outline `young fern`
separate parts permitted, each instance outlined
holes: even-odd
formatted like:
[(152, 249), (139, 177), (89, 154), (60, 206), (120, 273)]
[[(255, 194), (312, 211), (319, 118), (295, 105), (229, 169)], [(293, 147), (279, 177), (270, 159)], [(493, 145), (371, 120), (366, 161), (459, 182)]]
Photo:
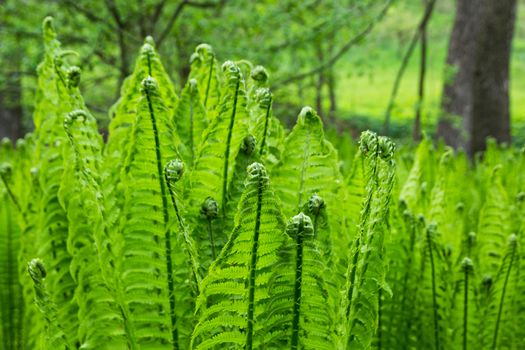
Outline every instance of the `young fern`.
[(201, 293), (197, 301), (198, 322), (194, 329), (192, 337), (192, 349), (209, 349), (229, 347), (252, 349), (264, 348), (265, 329), (267, 321), (264, 316), (269, 304), (269, 277), (276, 267), (278, 260), (278, 250), (285, 238), (284, 231), (284, 221), (264, 166), (258, 163), (254, 163), (247, 168), (248, 174), (245, 190), (241, 198), (235, 220), (235, 226), (228, 242), (210, 268), (208, 275), (202, 280)]
[(266, 335), (265, 344), (266, 348), (285, 349), (331, 349), (335, 348), (333, 300), (330, 296), (326, 284), (326, 272), (328, 271), (314, 236), (314, 225), (309, 217), (301, 213), (291, 218), (285, 230), (291, 239), (287, 239), (279, 254), (281, 258), (276, 271), (272, 276), (270, 282), (270, 304), (268, 314), (268, 327), (265, 331)]
[[(392, 293), (385, 280), (385, 265), (383, 253), (383, 244), (386, 227), (385, 220), (388, 216), (390, 199), (394, 181), (395, 165), (393, 160), (394, 150), (394, 145), (388, 138), (378, 137), (373, 133), (367, 132), (362, 134), (360, 142), (360, 150), (367, 160), (367, 196), (363, 204), (358, 235), (352, 248), (349, 263), (342, 310), (344, 313), (343, 318), (346, 328), (342, 334), (342, 340), (347, 348), (369, 348), (376, 332), (380, 299), (378, 298), (379, 290), (383, 290), (390, 294)], [(378, 187), (379, 183), (383, 182), (384, 186)]]
[(306, 200), (315, 193), (322, 195), (329, 206), (336, 201), (336, 194), (341, 184), (337, 163), (337, 153), (331, 144), (325, 140), (321, 120), (312, 108), (304, 107), (300, 112), (297, 122), (292, 131), (285, 140), (285, 151), (280, 162), (272, 170), (277, 194), (282, 199), (284, 215), (291, 216), (297, 214)]
[(34, 284), (35, 302), (36, 306), (45, 319), (46, 320), (45, 343), (45, 348), (61, 350), (73, 349), (68, 340), (65, 334), (63, 327), (59, 322), (56, 306), (53, 301), (45, 286), (44, 281), (47, 275), (47, 271), (42, 261), (38, 259), (33, 259), (28, 264), (27, 268), (30, 276)]
[(168, 190), (169, 190), (171, 202), (176, 216), (179, 230), (179, 237), (183, 240), (185, 253), (186, 253), (188, 262), (191, 267), (193, 281), (196, 294), (197, 296), (199, 293), (199, 285), (201, 280), (200, 273), (199, 262), (192, 238), (191, 238), (186, 225), (182, 217), (181, 212), (177, 203), (177, 198), (175, 190), (175, 183), (179, 181), (183, 174), (184, 170), (184, 164), (179, 159), (175, 159), (168, 162), (165, 167), (164, 173)]
[(179, 153), (184, 157), (185, 162), (191, 166), (193, 165), (197, 152), (202, 140), (202, 134), (207, 127), (209, 122), (207, 116), (206, 111), (200, 99), (197, 83), (196, 79), (190, 79), (181, 92), (181, 96), (175, 109), (174, 114), (174, 122), (180, 141), (178, 148)]
[(97, 258), (108, 255), (98, 253), (96, 246), (99, 251), (105, 249), (103, 243), (106, 239), (98, 236), (103, 229), (103, 217), (100, 208), (100, 180), (98, 176), (101, 160), (102, 140), (97, 131), (95, 118), (81, 109), (69, 113), (64, 122), (64, 126), (71, 147), (66, 148), (67, 157), (63, 176), (58, 195), (61, 202), (67, 212), (69, 222), (67, 248), (72, 257), (70, 268), (72, 276), (76, 283), (75, 297), (79, 308), (78, 316), (79, 322), (78, 334), (80, 346), (84, 349), (120, 348), (135, 347), (133, 331), (127, 321), (128, 313), (123, 304), (122, 299), (117, 297), (109, 287), (113, 281), (110, 276), (102, 271), (101, 263)]
[(212, 120), (216, 117), (217, 109), (219, 105), (221, 97), (221, 91), (222, 83), (220, 77), (220, 65), (216, 58), (212, 47), (207, 44), (199, 44), (196, 48), (190, 59), (191, 69), (189, 78), (197, 81), (198, 88), (201, 100), (208, 113), (208, 117)]
[(226, 217), (228, 186), (231, 183), (235, 166), (235, 160), (243, 140), (247, 133), (248, 113), (246, 107), (246, 95), (244, 85), (244, 80), (238, 67), (232, 61), (228, 61), (223, 64), (223, 70), (226, 80), (217, 117), (213, 119), (204, 134), (203, 139), (191, 176), (191, 191), (188, 198), (191, 208), (193, 217), (197, 217), (199, 208), (203, 201), (209, 196), (214, 196), (218, 202), (220, 211), (223, 217)]
[(137, 343), (142, 347), (161, 347), (170, 344), (177, 349), (184, 340), (179, 338), (175, 307), (167, 301), (174, 292), (173, 281), (172, 258), (176, 255), (173, 248), (169, 211), (169, 193), (165, 182), (164, 167), (168, 160), (177, 157), (172, 136), (171, 121), (156, 82), (153, 78), (149, 77), (142, 82), (142, 96), (140, 100), (127, 160), (122, 173), (122, 181), (125, 197), (122, 221), (119, 227), (123, 237), (116, 249), (121, 261), (117, 261), (117, 266), (126, 296), (127, 306), (131, 312), (131, 319), (137, 330)]

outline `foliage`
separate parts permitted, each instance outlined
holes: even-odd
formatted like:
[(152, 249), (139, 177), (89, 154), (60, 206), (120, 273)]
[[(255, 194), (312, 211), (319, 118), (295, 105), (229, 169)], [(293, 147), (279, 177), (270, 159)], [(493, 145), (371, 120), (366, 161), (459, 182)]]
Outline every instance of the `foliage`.
[(274, 113), (266, 69), (246, 63), (227, 61), (220, 66), (210, 45), (199, 45), (193, 57), (190, 79), (178, 96), (150, 37), (146, 39), (130, 77), (124, 82), (118, 103), (114, 106), (107, 143), (79, 93), (80, 72), (56, 38), (50, 18), (44, 22), (45, 59), (39, 67), (39, 88), (35, 104), (35, 132), (20, 140), (14, 149), (7, 141), (0, 144), (0, 320), (1, 349), (436, 349), (520, 349), (525, 335), (517, 322), (523, 320), (525, 284), (521, 275), (525, 201), (525, 151), (512, 148), (498, 148), (491, 142), (485, 156), (470, 164), (465, 156), (425, 139), (416, 148), (395, 146), (391, 140), (369, 131), (363, 133), (358, 144), (342, 137), (335, 147), (325, 136), (322, 120), (310, 106), (302, 109), (292, 130), (287, 133)]

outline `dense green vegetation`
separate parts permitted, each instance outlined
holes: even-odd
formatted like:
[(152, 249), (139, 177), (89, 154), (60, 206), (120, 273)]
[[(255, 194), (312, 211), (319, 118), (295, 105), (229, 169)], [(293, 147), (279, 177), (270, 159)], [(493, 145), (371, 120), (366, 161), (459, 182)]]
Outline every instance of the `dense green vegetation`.
[(470, 162), (465, 155), (425, 139), (417, 146), (397, 149), (391, 140), (369, 131), (362, 133), (358, 144), (341, 137), (325, 136), (322, 121), (311, 107), (303, 107), (291, 132), (283, 127), (273, 111), (267, 71), (246, 61), (220, 63), (211, 46), (201, 43), (192, 55), (190, 78), (181, 91), (176, 90), (165, 70), (151, 38), (147, 38), (138, 55), (133, 73), (124, 81), (118, 102), (111, 108), (108, 140), (99, 135), (97, 123), (79, 94), (80, 70), (69, 64), (70, 51), (61, 48), (49, 18), (44, 23), (45, 58), (38, 68), (39, 77), (33, 119), (36, 130), (12, 147), (9, 141), (2, 142), (0, 154), (0, 289), (1, 345), (3, 349), (402, 349), (519, 349), (525, 341), (525, 332), (520, 326), (525, 313), (525, 280), (520, 276), (525, 212), (525, 150), (490, 145), (485, 155)]

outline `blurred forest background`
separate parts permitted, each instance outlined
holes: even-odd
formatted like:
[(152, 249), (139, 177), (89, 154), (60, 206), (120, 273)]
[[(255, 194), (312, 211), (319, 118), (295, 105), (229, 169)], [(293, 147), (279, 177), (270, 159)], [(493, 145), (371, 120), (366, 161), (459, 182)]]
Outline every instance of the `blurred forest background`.
[(486, 136), (492, 136), (502, 142), (525, 144), (525, 0), (308, 0), (304, 1), (178, 0), (0, 0), (0, 136), (15, 138), (31, 130), (30, 120), (34, 98), (37, 64), (42, 59), (41, 22), (46, 15), (53, 15), (61, 42), (79, 54), (73, 60), (83, 71), (81, 88), (88, 106), (99, 121), (103, 132), (108, 122), (108, 109), (117, 100), (122, 82), (132, 71), (135, 57), (146, 35), (153, 36), (166, 68), (179, 89), (185, 83), (189, 70), (189, 59), (196, 46), (203, 42), (211, 44), (220, 60), (247, 60), (265, 66), (269, 71), (277, 116), (288, 126), (294, 120), (301, 106), (310, 105), (317, 108), (325, 123), (335, 129), (355, 134), (364, 129), (371, 129), (401, 139), (418, 139), (423, 131), (441, 136), (450, 144), (473, 152), (483, 149)]

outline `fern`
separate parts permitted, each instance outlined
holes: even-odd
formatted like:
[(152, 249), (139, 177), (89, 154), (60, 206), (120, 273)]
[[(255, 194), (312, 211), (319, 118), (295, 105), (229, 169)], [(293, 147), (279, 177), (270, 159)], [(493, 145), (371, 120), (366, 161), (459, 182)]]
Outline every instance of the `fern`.
[(199, 89), (198, 89), (201, 97), (200, 99), (208, 112), (210, 119), (214, 119), (216, 111), (220, 102), (221, 96), (221, 82), (219, 72), (220, 67), (215, 55), (213, 48), (207, 44), (199, 44), (196, 48), (190, 59), (191, 64), (190, 79), (196, 79)]
[(193, 79), (188, 81), (181, 94), (181, 97), (175, 109), (174, 116), (174, 121), (177, 132), (180, 138), (180, 143), (178, 147), (179, 152), (188, 164), (193, 165), (198, 148), (201, 143), (202, 135), (208, 124), (208, 120), (206, 112), (200, 98), (196, 80)]
[(332, 307), (333, 303), (329, 296), (324, 276), (327, 270), (314, 236), (314, 225), (309, 217), (301, 213), (289, 220), (286, 231), (291, 239), (286, 242), (280, 252), (281, 257), (277, 272), (272, 277), (270, 287), (269, 327), (264, 332), (269, 335), (265, 341), (265, 347), (282, 349), (286, 348), (295, 349), (333, 349), (335, 345), (335, 339), (333, 331), (334, 316)]
[(197, 301), (197, 310), (199, 314), (199, 321), (194, 330), (192, 337), (193, 348), (198, 349), (222, 348), (230, 346), (248, 349), (264, 347), (264, 330), (266, 321), (262, 316), (267, 310), (269, 302), (269, 279), (278, 262), (278, 250), (284, 240), (284, 223), (274, 194), (271, 188), (265, 168), (259, 162), (248, 166), (248, 176), (245, 190), (240, 201), (235, 222), (235, 227), (228, 242), (210, 268), (201, 285), (201, 293)]
[(101, 245), (101, 239), (95, 239), (97, 232), (103, 230), (102, 216), (98, 197), (100, 193), (98, 175), (101, 161), (102, 140), (97, 131), (95, 119), (85, 111), (77, 110), (69, 114), (65, 121), (64, 126), (71, 145), (58, 195), (60, 200), (68, 215), (68, 237), (67, 248), (72, 257), (70, 265), (70, 271), (76, 283), (75, 295), (79, 308), (78, 317), (79, 321), (78, 338), (82, 349), (123, 348), (128, 347), (128, 339), (133, 342), (133, 336), (126, 325), (127, 310), (121, 305), (117, 305), (106, 283), (113, 281), (104, 280), (96, 249), (94, 243), (98, 243), (99, 249), (105, 249)]
[(194, 211), (193, 217), (197, 216), (198, 208), (207, 197), (213, 195), (218, 202), (220, 210), (224, 218), (226, 214), (228, 185), (232, 180), (236, 157), (247, 131), (248, 113), (246, 107), (246, 95), (244, 87), (244, 81), (239, 68), (233, 63), (228, 61), (223, 66), (226, 81), (225, 84), (218, 115), (210, 124), (203, 137), (203, 143), (200, 149), (191, 177), (191, 196), (189, 200)]
[(341, 183), (337, 165), (337, 153), (331, 144), (324, 139), (323, 127), (320, 119), (311, 107), (304, 107), (299, 115), (296, 125), (285, 141), (284, 152), (281, 160), (272, 171), (276, 187), (276, 191), (283, 203), (283, 208), (285, 215), (290, 216), (297, 214), (305, 201), (312, 195), (316, 193), (323, 197), (329, 206), (335, 203), (337, 191)]
[(172, 233), (170, 229), (170, 222), (168, 202), (169, 196), (164, 177), (164, 164), (176, 156), (169, 115), (154, 79), (150, 77), (143, 81), (142, 96), (138, 106), (137, 119), (135, 123), (126, 165), (123, 169), (122, 180), (125, 189), (124, 215), (120, 227), (123, 237), (123, 244), (117, 248), (117, 256), (121, 257), (118, 267), (132, 320), (137, 330), (137, 341), (141, 347), (160, 347), (169, 344), (178, 348), (178, 328), (174, 304), (167, 298), (174, 298), (173, 274), (170, 274), (173, 252), (171, 248)]
[[(358, 234), (355, 239), (348, 268), (343, 304), (344, 321), (347, 328), (343, 333), (343, 341), (348, 348), (370, 348), (372, 340), (376, 331), (380, 300), (377, 294), (380, 290), (384, 290), (391, 294), (390, 289), (385, 281), (385, 272), (383, 252), (383, 244), (385, 229), (385, 219), (388, 215), (389, 205), (395, 174), (393, 158), (394, 146), (392, 142), (386, 138), (378, 138), (374, 133), (368, 132), (362, 135), (360, 142), (360, 150), (367, 160), (367, 196), (363, 204)], [(378, 186), (380, 182), (386, 184), (382, 187)]]
[(41, 347), (48, 349), (72, 349), (65, 334), (63, 327), (59, 322), (56, 307), (45, 287), (43, 282), (47, 275), (47, 271), (42, 261), (38, 259), (33, 259), (28, 264), (28, 271), (34, 284), (35, 300), (35, 304), (45, 319), (47, 324), (45, 344)]

